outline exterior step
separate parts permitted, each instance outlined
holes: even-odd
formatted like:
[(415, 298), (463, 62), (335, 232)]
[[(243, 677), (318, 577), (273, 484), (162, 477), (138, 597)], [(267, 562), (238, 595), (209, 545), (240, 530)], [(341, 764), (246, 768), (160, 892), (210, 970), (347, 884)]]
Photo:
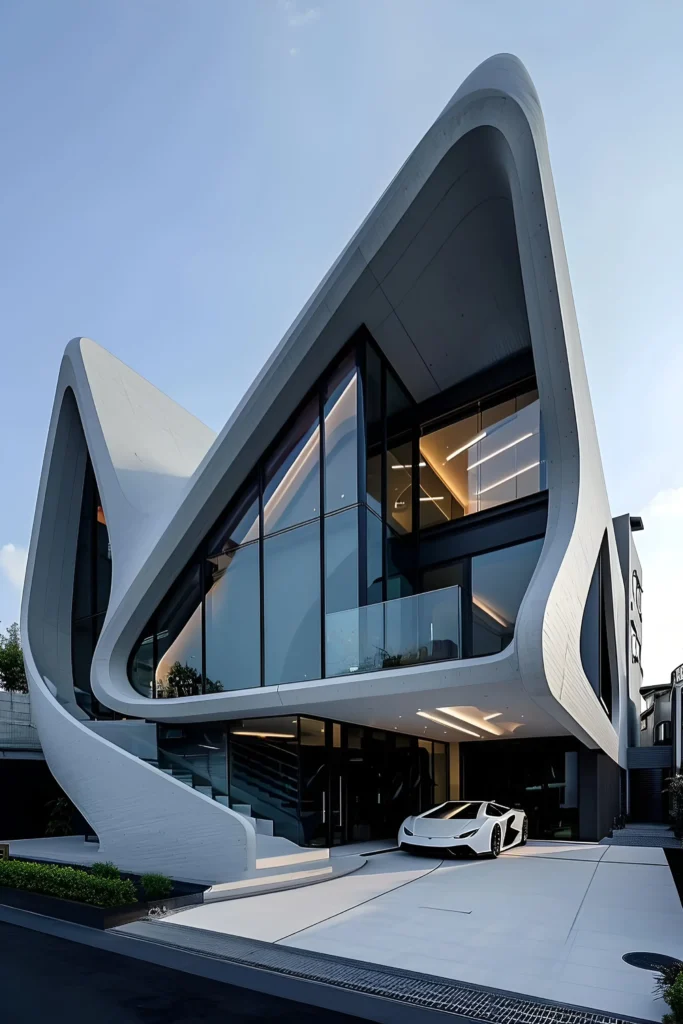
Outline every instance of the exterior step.
[(252, 817), (252, 808), (250, 804), (242, 804), (236, 803), (231, 807), (234, 811), (247, 817)]
[(224, 806), (229, 807), (229, 800), (227, 795), (218, 794), (214, 796), (214, 800)]
[(263, 819), (255, 819), (255, 826), (257, 834), (272, 836), (274, 835), (273, 824), (273, 820)]
[(207, 785), (197, 785), (192, 787), (198, 792), (212, 799), (213, 794), (212, 787)]

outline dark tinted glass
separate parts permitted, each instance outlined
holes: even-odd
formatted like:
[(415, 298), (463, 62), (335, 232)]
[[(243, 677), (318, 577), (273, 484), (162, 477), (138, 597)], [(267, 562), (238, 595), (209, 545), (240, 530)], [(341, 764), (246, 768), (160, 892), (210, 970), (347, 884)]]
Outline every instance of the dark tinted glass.
[(366, 481), (367, 493), (366, 500), (369, 507), (378, 514), (382, 514), (381, 506), (382, 486), (382, 468), (383, 428), (381, 406), (381, 387), (382, 367), (380, 359), (372, 347), (366, 346), (366, 366), (364, 400), (366, 443)]
[(456, 818), (461, 818), (465, 819), (477, 817), (481, 804), (473, 802), (451, 801), (439, 807), (435, 808), (424, 815), (425, 818), (446, 820)]
[(318, 678), (321, 674), (320, 525), (316, 522), (265, 540), (264, 547), (265, 641), (265, 683), (269, 685)]
[(265, 466), (264, 515), (264, 531), (268, 534), (312, 519), (320, 514), (320, 474), (319, 458), (320, 438), (318, 401), (313, 399), (302, 411)]
[(383, 601), (383, 583), (382, 579), (383, 567), (382, 551), (383, 537), (383, 528), (381, 520), (368, 509), (365, 514), (367, 526), (367, 550), (366, 554), (367, 572), (367, 603), (372, 604)]
[(130, 679), (137, 692), (146, 697), (153, 697), (154, 666), (153, 657), (153, 635), (151, 626), (148, 626), (143, 635), (138, 642), (131, 658), (130, 669)]
[(230, 769), (229, 776), (231, 805), (249, 803), (255, 816), (272, 820), (275, 834), (298, 844), (302, 842), (298, 812), (299, 790), (299, 758), (297, 736), (297, 720), (295, 716), (236, 721), (231, 724), (229, 743)]
[(412, 446), (411, 441), (389, 447), (387, 454), (387, 520), (395, 532), (399, 534), (411, 533), (413, 527), (412, 518), (412, 484), (413, 478), (412, 455)]
[(358, 449), (357, 430), (357, 373), (355, 365), (355, 359), (352, 355), (344, 361), (330, 379), (325, 391), (324, 419), (325, 427), (325, 510), (329, 512), (357, 503), (358, 475), (357, 460)]

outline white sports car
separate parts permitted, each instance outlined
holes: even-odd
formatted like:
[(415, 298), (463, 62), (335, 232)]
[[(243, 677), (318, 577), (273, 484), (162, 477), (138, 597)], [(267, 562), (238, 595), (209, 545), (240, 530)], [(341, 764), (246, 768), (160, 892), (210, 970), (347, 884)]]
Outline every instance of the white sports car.
[(523, 810), (506, 807), (490, 801), (447, 801), (421, 814), (407, 817), (399, 830), (398, 839), (399, 848), (408, 852), (433, 850), (437, 854), (446, 851), (453, 856), (469, 854), (494, 857), (516, 845), (525, 845), (528, 837), (528, 818)]

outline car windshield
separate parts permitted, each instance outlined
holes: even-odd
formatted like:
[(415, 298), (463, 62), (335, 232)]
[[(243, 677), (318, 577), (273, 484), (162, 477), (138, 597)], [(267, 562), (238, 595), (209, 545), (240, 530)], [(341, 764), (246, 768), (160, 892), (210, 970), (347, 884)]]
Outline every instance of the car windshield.
[(458, 817), (463, 818), (477, 818), (480, 802), (450, 801), (442, 804), (421, 816), (425, 818), (446, 820)]

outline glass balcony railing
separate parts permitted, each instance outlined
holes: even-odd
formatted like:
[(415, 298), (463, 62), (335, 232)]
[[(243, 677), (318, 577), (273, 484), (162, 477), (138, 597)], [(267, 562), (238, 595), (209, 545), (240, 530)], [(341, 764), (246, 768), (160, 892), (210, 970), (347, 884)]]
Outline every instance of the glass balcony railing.
[(326, 615), (326, 677), (373, 671), (461, 657), (461, 587), (454, 586), (390, 601), (332, 613)]

